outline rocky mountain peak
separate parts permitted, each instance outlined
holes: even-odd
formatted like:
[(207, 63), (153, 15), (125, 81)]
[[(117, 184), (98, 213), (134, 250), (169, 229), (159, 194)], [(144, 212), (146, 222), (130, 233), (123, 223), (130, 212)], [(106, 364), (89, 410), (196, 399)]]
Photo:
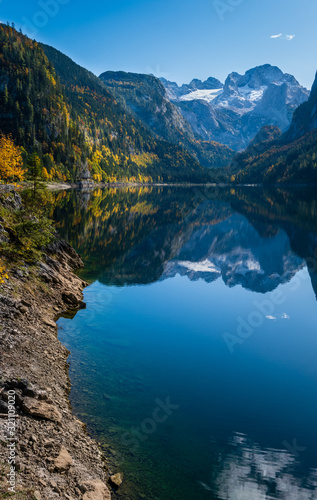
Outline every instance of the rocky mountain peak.
[[(239, 151), (245, 148), (263, 126), (268, 125), (276, 126), (284, 132), (290, 125), (294, 110), (308, 99), (309, 95), (308, 90), (299, 84), (295, 77), (270, 64), (266, 64), (249, 69), (244, 75), (235, 72), (230, 73), (223, 86), (219, 80), (211, 78), (203, 82), (194, 79), (188, 86), (184, 85), (180, 87), (167, 81), (162, 81), (168, 93), (170, 99), (173, 100), (192, 127), (195, 133), (204, 140), (211, 140), (219, 142)], [(315, 89), (317, 95), (317, 82)]]

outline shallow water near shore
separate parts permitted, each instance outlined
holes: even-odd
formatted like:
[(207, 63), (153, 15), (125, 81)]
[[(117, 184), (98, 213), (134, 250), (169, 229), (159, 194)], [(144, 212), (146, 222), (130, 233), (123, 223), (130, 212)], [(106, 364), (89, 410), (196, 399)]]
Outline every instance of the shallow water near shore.
[(59, 338), (70, 350), (71, 401), (75, 414), (86, 424), (91, 435), (100, 441), (110, 459), (112, 470), (123, 472), (125, 481), (114, 497), (132, 499), (185, 500), (224, 499), (313, 499), (317, 483), (317, 397), (317, 302), (317, 205), (314, 193), (267, 191), (261, 189), (227, 190), (179, 188), (132, 188), (99, 190), (85, 193), (76, 191), (57, 193), (50, 213), (60, 224), (60, 231), (82, 256), (86, 266), (79, 274), (91, 284), (84, 292), (87, 308), (78, 312), (74, 319), (59, 319)]

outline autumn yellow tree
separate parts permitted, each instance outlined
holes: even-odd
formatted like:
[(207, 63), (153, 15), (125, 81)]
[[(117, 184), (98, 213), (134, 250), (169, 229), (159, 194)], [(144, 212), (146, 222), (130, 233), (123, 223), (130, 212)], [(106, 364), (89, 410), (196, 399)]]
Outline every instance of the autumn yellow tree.
[(6, 136), (2, 134), (0, 137), (0, 181), (7, 183), (11, 181), (14, 182), (23, 180), (24, 175), (25, 171), (23, 168), (23, 162), (20, 148), (14, 144), (14, 142), (11, 136)]
[(8, 278), (8, 277), (5, 267), (1, 261), (0, 259), (0, 284), (4, 283), (6, 278), (7, 280)]

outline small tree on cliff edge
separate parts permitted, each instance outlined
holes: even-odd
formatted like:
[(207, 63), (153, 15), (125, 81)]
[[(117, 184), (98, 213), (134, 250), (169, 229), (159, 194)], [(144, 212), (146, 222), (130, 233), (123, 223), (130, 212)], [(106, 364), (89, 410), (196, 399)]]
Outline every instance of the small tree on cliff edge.
[(33, 183), (33, 192), (35, 193), (36, 189), (40, 184), (40, 180), (42, 176), (42, 165), (41, 160), (38, 155), (37, 153), (34, 153), (29, 156), (27, 160), (28, 174)]
[(15, 182), (23, 180), (25, 172), (23, 168), (23, 161), (20, 148), (14, 144), (14, 142), (11, 136), (6, 136), (0, 133), (0, 180), (6, 184), (11, 181)]

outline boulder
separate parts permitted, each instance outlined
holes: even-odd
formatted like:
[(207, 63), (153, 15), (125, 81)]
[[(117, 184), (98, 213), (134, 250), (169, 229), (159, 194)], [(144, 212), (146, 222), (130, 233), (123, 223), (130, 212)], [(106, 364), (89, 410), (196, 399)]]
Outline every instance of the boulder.
[(62, 446), (60, 452), (58, 456), (54, 461), (54, 467), (57, 472), (64, 472), (68, 470), (73, 464), (73, 460), (71, 456), (64, 446)]
[(65, 304), (71, 309), (83, 309), (87, 306), (86, 305), (82, 300), (77, 298), (75, 294), (72, 292), (66, 291), (62, 293), (62, 298)]
[(62, 417), (60, 413), (55, 406), (36, 400), (32, 398), (27, 397), (23, 399), (22, 406), (22, 410), (27, 414), (40, 419), (48, 420), (59, 423), (61, 422)]
[(100, 480), (90, 480), (92, 481), (87, 481), (82, 485), (85, 490), (88, 490), (84, 493), (83, 497), (83, 500), (111, 500), (111, 496), (109, 491), (106, 485)]

